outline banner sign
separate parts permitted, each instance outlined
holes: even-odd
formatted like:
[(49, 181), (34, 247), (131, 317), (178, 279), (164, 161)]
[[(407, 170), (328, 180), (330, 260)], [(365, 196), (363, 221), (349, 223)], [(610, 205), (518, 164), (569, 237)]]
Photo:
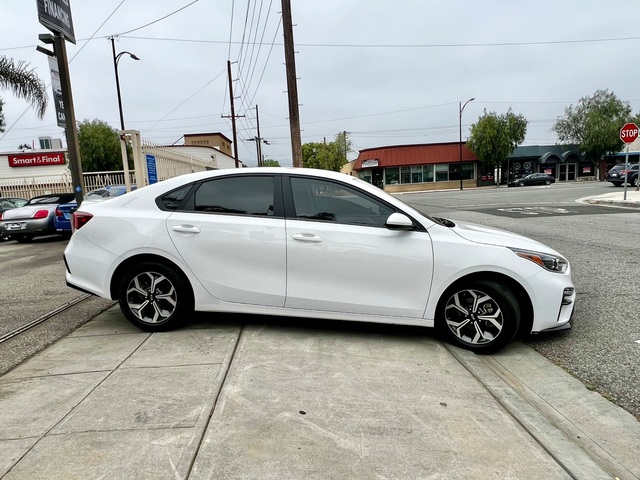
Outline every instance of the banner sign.
[(38, 21), (44, 26), (55, 33), (59, 33), (69, 41), (76, 45), (74, 30), (71, 13), (69, 0), (37, 0)]
[(378, 159), (368, 159), (370, 160), (366, 160), (362, 161), (361, 167), (364, 168), (369, 168), (378, 167)]
[(10, 167), (29, 167), (36, 166), (59, 165), (65, 165), (65, 154), (61, 152), (59, 153), (34, 153), (11, 155), (13, 154), (8, 154), (8, 162)]
[(66, 119), (64, 109), (64, 103), (62, 95), (61, 83), (59, 74), (57, 58), (48, 56), (51, 78), (51, 87), (52, 85), (54, 104), (56, 113), (57, 123), (58, 127), (66, 128)]

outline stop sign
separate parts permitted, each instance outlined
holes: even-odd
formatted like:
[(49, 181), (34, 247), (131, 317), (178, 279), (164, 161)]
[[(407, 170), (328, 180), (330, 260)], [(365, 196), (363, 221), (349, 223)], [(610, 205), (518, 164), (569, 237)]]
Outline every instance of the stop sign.
[(620, 129), (620, 138), (625, 144), (629, 144), (635, 141), (638, 137), (639, 133), (638, 126), (634, 123), (627, 123)]

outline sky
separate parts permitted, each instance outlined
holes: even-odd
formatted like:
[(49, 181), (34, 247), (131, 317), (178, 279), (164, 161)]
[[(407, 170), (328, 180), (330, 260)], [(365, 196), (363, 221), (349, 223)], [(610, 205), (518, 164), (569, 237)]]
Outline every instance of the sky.
[[(360, 149), (394, 145), (458, 142), (460, 133), (459, 105), (474, 97), (465, 107), (461, 120), (463, 140), (483, 112), (523, 114), (529, 123), (524, 145), (547, 145), (559, 142), (551, 127), (567, 107), (606, 88), (631, 105), (634, 115), (640, 108), (640, 64), (634, 55), (640, 45), (640, 2), (581, 0), (483, 0), (401, 0), (394, 2), (375, 0), (291, 0), (302, 143), (332, 141), (337, 133), (346, 131), (353, 145), (348, 160), (356, 159)], [(139, 130), (143, 139), (160, 145), (183, 144), (183, 134), (219, 132), (232, 139), (229, 100), (227, 61), (231, 61), (235, 104), (238, 121), (238, 149), (240, 160), (248, 166), (256, 166), (257, 106), (264, 158), (276, 160), (283, 166), (292, 166), (280, 0), (70, 0), (77, 44), (66, 44), (77, 121), (100, 119), (119, 130), (120, 126), (110, 37), (115, 37), (116, 52), (131, 52), (141, 59), (137, 62), (125, 54), (120, 59), (118, 68), (126, 129)], [(38, 22), (36, 0), (0, 0), (0, 55), (27, 62), (48, 85), (51, 80), (46, 56), (36, 51), (38, 35), (49, 31)], [(7, 131), (0, 133), (0, 152), (15, 151), (20, 144), (37, 144), (40, 136), (65, 139), (63, 130), (57, 127), (52, 93), (49, 87), (50, 104), (42, 121), (28, 103), (1, 89)]]

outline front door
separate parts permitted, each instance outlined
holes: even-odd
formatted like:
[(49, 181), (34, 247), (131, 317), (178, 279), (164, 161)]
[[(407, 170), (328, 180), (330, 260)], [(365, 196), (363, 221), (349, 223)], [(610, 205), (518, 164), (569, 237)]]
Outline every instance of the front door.
[(432, 248), (429, 234), (425, 231), (392, 231), (384, 226), (389, 215), (395, 211), (393, 207), (387, 205), (357, 189), (317, 178), (291, 177), (289, 186), (296, 212), (287, 212), (287, 291), (286, 304), (288, 308), (305, 309), (380, 316), (395, 316), (422, 318), (430, 290), (433, 266)]
[(563, 181), (567, 179), (567, 165), (565, 164), (560, 164), (559, 167), (559, 172), (557, 180), (559, 181)]

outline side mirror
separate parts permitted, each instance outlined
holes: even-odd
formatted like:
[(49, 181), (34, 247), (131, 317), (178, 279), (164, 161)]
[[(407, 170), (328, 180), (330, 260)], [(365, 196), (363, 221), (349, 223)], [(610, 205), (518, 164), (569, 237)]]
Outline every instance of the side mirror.
[(415, 226), (411, 219), (405, 215), (397, 212), (390, 215), (385, 223), (385, 227), (391, 230), (401, 230), (405, 231), (414, 230)]

